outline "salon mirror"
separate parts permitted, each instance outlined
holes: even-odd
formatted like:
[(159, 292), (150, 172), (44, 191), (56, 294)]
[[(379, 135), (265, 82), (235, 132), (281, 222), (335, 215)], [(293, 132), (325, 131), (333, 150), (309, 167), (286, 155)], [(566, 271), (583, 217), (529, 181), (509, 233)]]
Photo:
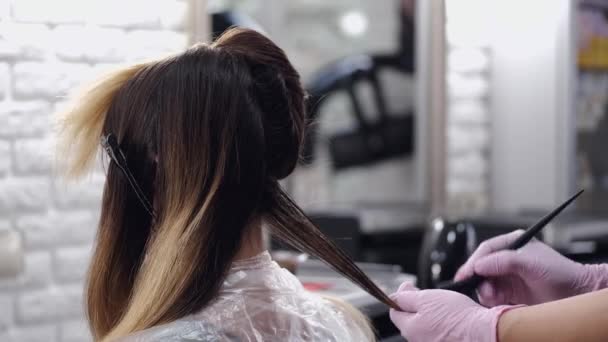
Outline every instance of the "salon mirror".
[(426, 194), (423, 163), (425, 150), (420, 141), (424, 139), (424, 130), (416, 112), (415, 18), (416, 8), (414, 0), (356, 1), (265, 0), (251, 1), (211, 1), (213, 29), (215, 36), (229, 23), (261, 29), (271, 36), (286, 52), (300, 73), (310, 96), (308, 107), (311, 123), (301, 165), (284, 184), (296, 201), (311, 213), (322, 211), (333, 215), (336, 211), (347, 210), (356, 214), (362, 233), (375, 233), (381, 231), (401, 231), (415, 222), (423, 222)]

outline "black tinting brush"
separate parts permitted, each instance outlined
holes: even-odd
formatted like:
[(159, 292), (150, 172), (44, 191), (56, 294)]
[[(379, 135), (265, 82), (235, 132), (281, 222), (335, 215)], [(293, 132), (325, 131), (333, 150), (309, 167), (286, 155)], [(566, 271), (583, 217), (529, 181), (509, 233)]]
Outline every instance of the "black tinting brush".
[[(576, 199), (585, 190), (581, 190), (554, 210), (545, 216), (536, 223), (530, 227), (515, 241), (506, 249), (510, 250), (515, 250), (521, 248), (526, 244), (537, 234), (551, 221)], [(451, 281), (438, 284), (437, 288), (441, 289), (454, 291), (465, 294), (472, 294), (484, 279), (484, 278), (476, 274), (471, 277), (460, 281), (454, 282)]]

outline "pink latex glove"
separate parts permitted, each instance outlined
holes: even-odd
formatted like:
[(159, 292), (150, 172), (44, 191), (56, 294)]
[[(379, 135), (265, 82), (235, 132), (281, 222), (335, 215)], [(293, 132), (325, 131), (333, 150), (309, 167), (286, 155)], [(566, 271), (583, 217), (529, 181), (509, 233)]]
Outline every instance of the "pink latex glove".
[(497, 326), (500, 315), (507, 310), (514, 307), (508, 306), (502, 306), (489, 309), (479, 305), (466, 296), (456, 292), (444, 290), (419, 290), (408, 284), (404, 283), (392, 297), (402, 309), (402, 312), (391, 309), (390, 314), (391, 321), (399, 328), (402, 336), (411, 342), (449, 342), (453, 341), (484, 342), (497, 342)]
[(538, 240), (534, 239), (517, 251), (503, 250), (523, 233), (523, 229), (503, 235), (484, 241), (464, 265), (456, 273), (455, 280), (461, 280), (470, 276), (474, 273), (489, 278), (478, 287), (478, 296), (481, 304), (488, 307), (505, 304), (524, 304), (531, 305), (564, 298), (600, 289), (608, 286), (608, 265), (583, 265), (568, 259)]

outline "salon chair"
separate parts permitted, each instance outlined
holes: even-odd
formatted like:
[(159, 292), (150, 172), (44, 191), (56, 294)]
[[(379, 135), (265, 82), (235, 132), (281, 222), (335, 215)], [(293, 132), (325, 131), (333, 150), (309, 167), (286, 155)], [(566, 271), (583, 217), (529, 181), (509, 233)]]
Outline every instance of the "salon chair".
[[(315, 74), (307, 86), (307, 90), (310, 95), (308, 102), (309, 120), (313, 122), (317, 121), (325, 105), (332, 96), (339, 93), (346, 93), (351, 106), (351, 111), (357, 124), (357, 128), (349, 132), (342, 132), (329, 137), (329, 152), (333, 168), (337, 170), (355, 166), (363, 166), (394, 157), (411, 156), (414, 148), (414, 116), (412, 111), (408, 110), (406, 114), (397, 115), (388, 112), (383, 83), (379, 76), (381, 70), (389, 70), (403, 74), (411, 73), (398, 55), (369, 55), (363, 54), (343, 58), (328, 65)], [(315, 127), (310, 126), (304, 147), (303, 160), (306, 165), (314, 160), (314, 147), (318, 139)], [(373, 96), (375, 113), (368, 114), (364, 113), (360, 95), (356, 93), (358, 87), (365, 84), (369, 85)], [(370, 121), (370, 117), (376, 118)]]
[[(386, 54), (368, 54), (346, 57), (330, 64), (317, 72), (307, 86), (308, 93), (312, 96), (308, 102), (310, 122), (316, 122), (327, 98), (340, 91), (346, 91), (352, 106), (354, 116), (359, 126), (358, 130), (336, 136), (330, 138), (330, 155), (333, 166), (337, 169), (360, 165), (364, 165), (396, 156), (411, 155), (413, 151), (414, 119), (413, 112), (409, 110), (405, 118), (396, 118), (388, 113), (381, 82), (379, 81), (378, 72), (385, 69), (406, 75), (413, 75), (415, 70), (416, 31), (414, 13), (411, 1), (398, 1), (397, 11), (399, 31), (396, 38), (397, 46), (393, 52)], [(354, 90), (356, 85), (362, 82), (371, 82), (376, 108), (376, 122), (370, 123), (363, 114), (359, 99)], [(303, 162), (308, 165), (314, 158), (314, 147), (317, 140), (317, 133), (314, 126), (308, 130), (308, 136), (304, 144)]]
[[(367, 165), (382, 160), (398, 156), (408, 156), (413, 153), (414, 143), (414, 116), (412, 110), (408, 110), (404, 115), (396, 116), (388, 112), (385, 98), (384, 87), (379, 77), (379, 72), (385, 70), (405, 75), (413, 75), (415, 67), (415, 23), (413, 15), (405, 3), (399, 2), (399, 33), (397, 39), (398, 44), (395, 51), (387, 54), (365, 54), (345, 57), (326, 66), (316, 73), (306, 87), (310, 97), (308, 104), (310, 122), (316, 122), (329, 97), (340, 92), (346, 92), (352, 107), (352, 113), (358, 125), (356, 130), (330, 137), (329, 142), (330, 158), (335, 169)], [(355, 90), (357, 86), (364, 83), (371, 85), (375, 106), (375, 116), (364, 115), (360, 99)], [(305, 141), (303, 157), (304, 164), (308, 164), (314, 160), (314, 146), (318, 139), (315, 127), (311, 126), (308, 131), (308, 136)], [(369, 121), (370, 116), (376, 118), (374, 122)]]

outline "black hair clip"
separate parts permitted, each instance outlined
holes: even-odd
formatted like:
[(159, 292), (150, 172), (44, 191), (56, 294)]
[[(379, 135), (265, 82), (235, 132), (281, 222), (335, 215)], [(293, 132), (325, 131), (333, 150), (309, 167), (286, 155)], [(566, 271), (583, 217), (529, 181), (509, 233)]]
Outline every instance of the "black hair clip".
[(115, 135), (111, 133), (102, 136), (101, 143), (103, 148), (113, 161), (123, 173), (146, 211), (155, 219), (156, 215), (152, 207), (152, 205), (145, 195), (142, 189), (140, 188), (133, 175), (130, 171), (127, 164), (126, 158), (119, 146), (118, 141)]

